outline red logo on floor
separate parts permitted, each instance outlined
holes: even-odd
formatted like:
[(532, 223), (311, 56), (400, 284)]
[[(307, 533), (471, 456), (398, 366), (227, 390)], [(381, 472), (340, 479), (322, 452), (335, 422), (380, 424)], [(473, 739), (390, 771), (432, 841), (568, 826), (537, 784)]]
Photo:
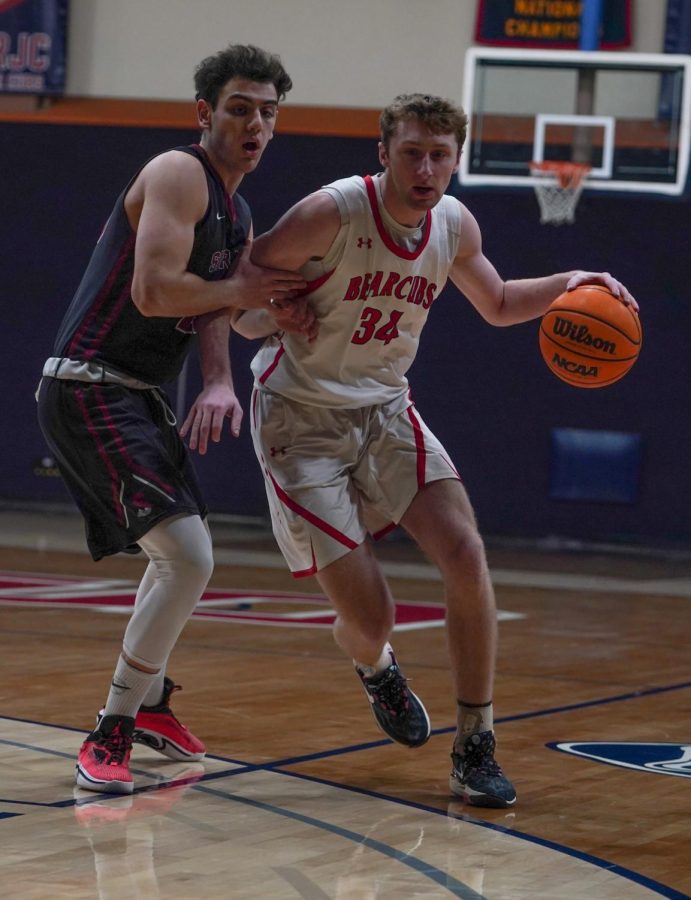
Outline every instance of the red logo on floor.
[[(295, 592), (211, 589), (205, 592), (193, 615), (193, 619), (205, 619), (257, 625), (268, 625), (288, 627), (331, 628), (336, 615), (324, 595)], [(64, 608), (128, 614), (133, 607), (137, 584), (129, 581), (112, 579), (97, 580), (64, 576), (34, 575), (26, 573), (0, 572), (0, 604), (26, 608)], [(396, 600), (396, 630), (401, 631), (443, 626), (445, 618), (445, 605), (438, 603), (420, 603)]]

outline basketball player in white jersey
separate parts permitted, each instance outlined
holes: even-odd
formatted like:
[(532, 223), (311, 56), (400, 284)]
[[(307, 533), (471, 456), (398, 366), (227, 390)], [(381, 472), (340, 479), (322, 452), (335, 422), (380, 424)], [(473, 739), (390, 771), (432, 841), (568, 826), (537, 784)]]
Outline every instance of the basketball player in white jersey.
[(508, 325), (539, 317), (562, 291), (587, 283), (605, 284), (623, 303), (638, 307), (626, 288), (609, 274), (579, 271), (505, 282), (483, 254), (479, 226), (464, 204), (444, 193), (458, 165), (467, 125), (464, 112), (442, 98), (416, 94), (397, 97), (382, 113), (379, 156), (384, 172), (372, 178), (351, 177), (336, 182), (299, 201), (268, 233), (255, 240), (251, 259), (259, 265), (300, 271), (308, 282), (307, 294), (316, 318), (300, 335), (275, 330), (293, 314), (277, 300), (273, 309), (233, 313), (234, 328), (249, 338), (268, 336), (252, 363), (255, 380), (251, 417), (254, 444), (264, 475), (275, 536), (294, 575), (314, 574), (337, 612), (335, 641), (353, 660), (379, 725), (393, 739), (412, 747), (425, 743), (431, 731), (424, 705), (408, 687), (389, 642), (394, 622), (394, 602), (368, 541), (400, 523), (441, 571), (446, 591), (448, 643), (457, 704), (457, 731), (452, 749), (451, 792), (478, 806), (506, 807), (515, 803), (516, 791), (495, 760), (492, 695), (497, 637), (495, 602), (483, 545), (467, 494), (445, 449), (424, 423), (410, 398), (406, 373), (414, 359), (421, 332), (432, 306), (449, 277), (491, 325)]

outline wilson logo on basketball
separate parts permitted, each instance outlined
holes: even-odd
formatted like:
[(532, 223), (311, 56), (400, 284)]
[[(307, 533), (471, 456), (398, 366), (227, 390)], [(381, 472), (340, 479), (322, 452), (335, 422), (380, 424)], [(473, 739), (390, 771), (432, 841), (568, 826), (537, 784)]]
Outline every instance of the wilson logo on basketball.
[(552, 329), (554, 334), (560, 337), (566, 338), (571, 341), (614, 355), (617, 351), (615, 342), (605, 340), (599, 337), (592, 335), (587, 325), (577, 325), (568, 319), (557, 316), (554, 319)]
[(630, 370), (640, 353), (642, 337), (641, 325), (637, 312), (603, 286), (591, 284), (581, 286), (563, 293), (551, 303), (541, 320), (539, 331), (539, 348), (545, 362), (557, 377), (573, 386), (587, 388), (600, 388), (618, 381)]
[(593, 365), (587, 365), (570, 360), (560, 356), (559, 354), (555, 352), (552, 359), (553, 365), (570, 373), (583, 377), (598, 378), (598, 367)]

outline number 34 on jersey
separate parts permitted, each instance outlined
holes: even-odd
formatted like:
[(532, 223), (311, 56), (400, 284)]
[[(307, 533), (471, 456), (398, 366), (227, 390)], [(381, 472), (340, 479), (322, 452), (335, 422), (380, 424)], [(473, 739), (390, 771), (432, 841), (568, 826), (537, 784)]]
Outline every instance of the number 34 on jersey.
[[(386, 278), (381, 271), (351, 278), (342, 301), (364, 300), (373, 297), (389, 297), (419, 306), (427, 311), (435, 299), (437, 285), (420, 275), (402, 277), (398, 272), (390, 272)], [(362, 310), (359, 326), (351, 338), (351, 343), (363, 345), (372, 340), (382, 341), (385, 345), (399, 336), (398, 324), (403, 314), (403, 310), (392, 310), (386, 320), (384, 313), (379, 308), (368, 306)]]

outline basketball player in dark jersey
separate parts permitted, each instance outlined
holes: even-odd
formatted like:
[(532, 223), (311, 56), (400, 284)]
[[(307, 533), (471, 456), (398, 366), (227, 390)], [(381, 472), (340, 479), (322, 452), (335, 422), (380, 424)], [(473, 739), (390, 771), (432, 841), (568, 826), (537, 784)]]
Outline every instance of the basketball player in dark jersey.
[[(177, 376), (198, 330), (200, 347), (215, 349), (229, 339), (228, 315), (235, 308), (273, 308), (272, 297), (285, 308), (294, 302), (294, 328), (299, 329), (309, 315), (303, 301), (292, 299), (306, 283), (298, 273), (259, 267), (249, 261), (250, 209), (236, 191), (244, 176), (254, 171), (274, 131), (278, 105), (293, 85), (278, 57), (252, 46), (233, 45), (201, 62), (195, 71), (196, 105), (201, 137), (199, 144), (163, 152), (142, 166), (118, 198), (59, 330), (51, 358), (47, 359), (37, 397), (40, 424), (66, 483), (84, 517), (88, 546), (95, 561), (108, 554), (143, 551), (149, 557), (103, 711), (79, 752), (76, 781), (84, 789), (129, 794), (134, 787), (128, 763), (133, 740), (143, 741), (173, 759), (197, 760), (205, 754), (204, 745), (171, 713), (169, 699), (176, 686), (165, 674), (167, 658), (207, 584), (213, 568), (211, 541), (205, 519), (208, 511), (161, 385)], [(237, 435), (243, 413), (234, 395), (229, 362), (211, 368), (202, 364), (204, 387), (189, 428), (191, 445), (204, 451), (208, 437), (219, 441), (225, 416), (231, 419), (231, 430)], [(282, 328), (289, 326), (282, 311)]]

